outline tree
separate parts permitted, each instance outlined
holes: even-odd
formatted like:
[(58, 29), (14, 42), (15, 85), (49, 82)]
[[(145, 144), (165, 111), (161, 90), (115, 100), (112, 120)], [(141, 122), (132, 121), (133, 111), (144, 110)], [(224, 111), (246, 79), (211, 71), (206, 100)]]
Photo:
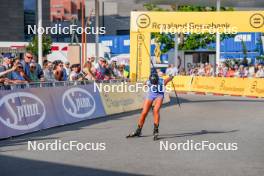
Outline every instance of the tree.
[[(43, 34), (42, 41), (42, 47), (43, 53), (42, 51), (43, 57), (44, 57), (51, 53), (52, 41), (51, 37), (44, 35)], [(26, 50), (31, 52), (34, 56), (38, 56), (38, 37), (35, 35), (32, 40), (26, 48)]]
[[(200, 48), (206, 48), (208, 44), (209, 44), (216, 41), (216, 36), (208, 33), (200, 34), (185, 34), (181, 33), (180, 36), (179, 50), (194, 50)], [(170, 49), (174, 48), (175, 44), (174, 39), (174, 35), (170, 34), (152, 33), (152, 38), (155, 38), (155, 41), (160, 43), (162, 47), (161, 51), (163, 54), (170, 50)], [(185, 11), (183, 12), (190, 11), (216, 11), (216, 8), (214, 7), (191, 6), (178, 6), (178, 7), (174, 4), (172, 4), (171, 7), (172, 11)], [(157, 6), (156, 4), (147, 3), (143, 6), (149, 11), (169, 11), (169, 9), (163, 9)], [(232, 35), (222, 34), (221, 33), (220, 40), (223, 40), (227, 38), (235, 36), (236, 35)], [(233, 8), (225, 7), (221, 7), (222, 12), (223, 11), (233, 11)]]
[(247, 54), (248, 53), (246, 45), (244, 41), (242, 39), (241, 43), (242, 45), (243, 57), (242, 64), (246, 66), (248, 65)]

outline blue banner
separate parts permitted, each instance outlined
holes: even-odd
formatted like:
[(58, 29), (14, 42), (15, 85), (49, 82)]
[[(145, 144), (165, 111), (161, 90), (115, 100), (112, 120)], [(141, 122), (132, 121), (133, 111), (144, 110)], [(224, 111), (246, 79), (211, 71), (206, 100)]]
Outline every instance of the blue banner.
[(99, 91), (94, 91), (93, 83), (88, 85), (69, 87), (45, 88), (34, 88), (22, 90), (10, 91), (0, 91), (0, 138), (6, 138), (11, 136), (15, 136), (27, 133), (49, 128), (81, 121), (101, 117), (106, 115), (100, 96)]

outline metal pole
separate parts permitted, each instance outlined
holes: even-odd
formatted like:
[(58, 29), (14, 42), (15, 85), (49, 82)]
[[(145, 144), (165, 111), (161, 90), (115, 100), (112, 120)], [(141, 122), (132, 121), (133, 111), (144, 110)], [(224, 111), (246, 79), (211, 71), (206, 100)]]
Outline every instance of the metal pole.
[[(95, 27), (96, 29), (99, 28), (99, 17), (100, 7), (99, 0), (95, 0), (95, 18), (96, 16), (95, 23)], [(95, 38), (95, 44), (96, 42), (95, 49), (96, 61), (100, 60), (99, 59), (99, 35), (100, 34), (96, 33)]]
[[(214, 63), (218, 65), (220, 64), (220, 33), (216, 33), (216, 63)], [(220, 11), (221, 4), (221, 0), (217, 0), (217, 5), (216, 3), (217, 11)], [(215, 66), (215, 72), (216, 70), (216, 65)]]
[(42, 67), (43, 63), (43, 59), (42, 56), (43, 58), (42, 47), (42, 35), (40, 31), (42, 30), (40, 30), (42, 27), (42, 0), (38, 0), (38, 30), (39, 28), (38, 35), (38, 62)]
[(82, 33), (82, 50), (81, 57), (81, 61), (80, 65), (81, 63), (81, 67), (82, 69), (84, 64), (85, 58), (85, 51), (86, 53), (85, 48), (85, 31), (84, 33), (85, 25), (84, 21), (85, 19), (85, 14), (84, 9), (85, 11), (84, 5), (85, 7), (85, 2), (86, 1), (82, 0), (82, 4), (81, 9), (82, 7), (82, 13), (81, 18), (82, 18), (81, 20), (83, 32)]
[(174, 46), (175, 50), (175, 55), (174, 58), (175, 56), (174, 61), (174, 66), (177, 67), (178, 67), (178, 33), (176, 33), (175, 36), (175, 48)]

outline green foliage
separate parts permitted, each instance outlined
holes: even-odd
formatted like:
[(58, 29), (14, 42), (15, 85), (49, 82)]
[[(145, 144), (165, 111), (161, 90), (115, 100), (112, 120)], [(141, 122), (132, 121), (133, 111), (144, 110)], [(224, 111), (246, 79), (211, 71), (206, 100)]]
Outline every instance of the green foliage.
[[(206, 33), (202, 34), (180, 34), (180, 37), (181, 41), (178, 46), (180, 50), (194, 50), (200, 48), (206, 48), (208, 44), (209, 44), (216, 41), (216, 36), (212, 34)], [(163, 46), (161, 50), (162, 53), (165, 53), (171, 49), (174, 48), (175, 44), (174, 39), (174, 35), (170, 34), (166, 34), (154, 33), (153, 35), (152, 33), (152, 38), (155, 38), (155, 41), (158, 42)], [(214, 7), (191, 6), (180, 6), (179, 5), (177, 9), (175, 4), (172, 4), (171, 7), (172, 10), (175, 11), (191, 12), (192, 11), (216, 11), (216, 8)], [(148, 11), (168, 11), (167, 9), (163, 9), (154, 4), (150, 3), (144, 4), (144, 6)], [(236, 35), (221, 34), (221, 40), (231, 37), (233, 37)], [(226, 7), (221, 7), (221, 11), (232, 11), (235, 9)]]
[(264, 61), (264, 55), (259, 55), (261, 56), (257, 56), (256, 58), (259, 63), (263, 63)]
[(167, 9), (163, 9), (159, 7), (155, 4), (151, 3), (146, 3), (144, 4), (143, 5), (143, 6), (146, 10), (151, 11), (170, 11)]
[[(49, 54), (51, 53), (52, 41), (51, 37), (44, 35), (43, 35), (42, 39), (42, 43), (43, 57), (44, 57)], [(31, 52), (34, 56), (38, 56), (38, 39), (37, 35), (35, 35), (32, 40), (26, 48), (26, 50)]]

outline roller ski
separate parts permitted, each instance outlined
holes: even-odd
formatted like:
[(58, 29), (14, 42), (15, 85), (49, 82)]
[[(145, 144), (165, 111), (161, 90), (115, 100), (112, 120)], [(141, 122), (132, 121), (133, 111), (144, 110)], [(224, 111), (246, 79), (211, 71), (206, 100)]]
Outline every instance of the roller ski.
[(154, 125), (153, 135), (153, 139), (154, 141), (158, 140), (158, 136), (159, 132), (158, 127), (157, 125)]
[(139, 125), (135, 132), (132, 133), (125, 137), (127, 138), (131, 138), (140, 137), (141, 135), (142, 128), (140, 128)]

